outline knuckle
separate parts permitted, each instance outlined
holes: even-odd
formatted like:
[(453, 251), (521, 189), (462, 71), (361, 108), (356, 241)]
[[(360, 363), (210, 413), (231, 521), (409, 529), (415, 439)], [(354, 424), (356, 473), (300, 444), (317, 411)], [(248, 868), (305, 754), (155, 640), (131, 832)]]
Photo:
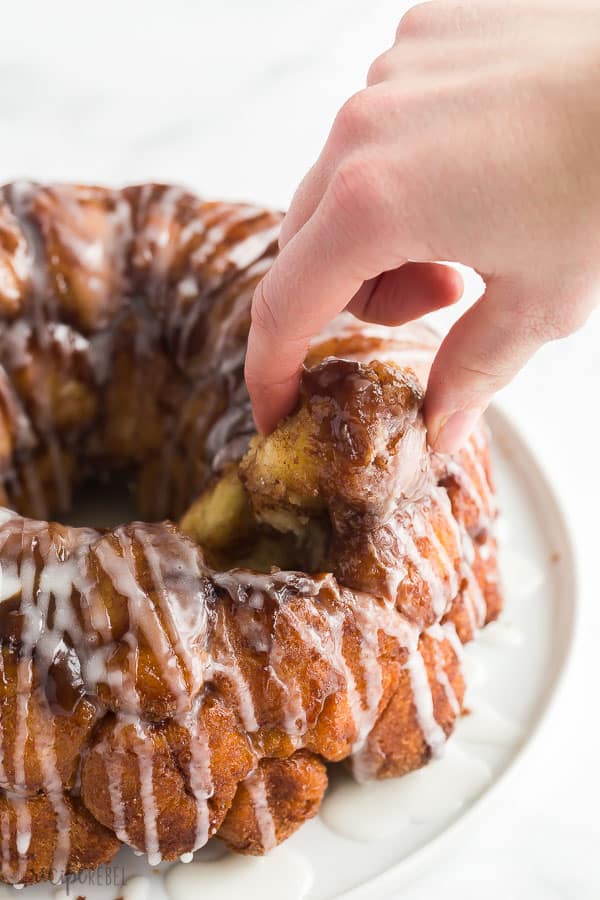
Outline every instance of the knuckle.
[(372, 153), (355, 154), (343, 161), (331, 181), (329, 200), (331, 207), (328, 215), (329, 221), (334, 223), (336, 241), (347, 249), (354, 248), (353, 263), (355, 275), (363, 280), (381, 270), (383, 257), (391, 263), (390, 241), (394, 229), (390, 222), (390, 200), (386, 185), (387, 176), (385, 162)]
[(273, 337), (277, 336), (280, 330), (279, 325), (279, 319), (269, 293), (266, 289), (265, 279), (260, 281), (255, 290), (252, 302), (251, 311), (251, 316), (252, 326), (267, 335)]
[(344, 104), (339, 111), (334, 122), (333, 131), (334, 136), (344, 144), (351, 140), (359, 139), (369, 132), (371, 128), (373, 115), (371, 105), (370, 97), (367, 90), (362, 90), (350, 97)]
[(396, 35), (396, 40), (406, 36), (420, 36), (426, 34), (429, 30), (432, 18), (440, 4), (435, 0), (429, 0), (429, 2), (422, 2), (410, 8), (402, 17), (397, 28)]
[(391, 72), (391, 63), (389, 53), (387, 50), (386, 52), (377, 57), (370, 65), (367, 75), (367, 83), (369, 86), (377, 84), (382, 82), (388, 80)]
[(368, 213), (369, 209), (377, 205), (377, 177), (373, 172), (373, 165), (365, 154), (350, 157), (342, 162), (336, 171), (331, 183), (331, 189), (335, 206), (337, 210), (348, 218), (360, 218)]

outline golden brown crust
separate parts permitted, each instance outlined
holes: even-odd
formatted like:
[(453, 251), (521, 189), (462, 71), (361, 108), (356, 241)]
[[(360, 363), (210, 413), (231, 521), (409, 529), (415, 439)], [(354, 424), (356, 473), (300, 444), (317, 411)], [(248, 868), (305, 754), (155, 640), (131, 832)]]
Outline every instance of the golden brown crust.
[[(55, 880), (62, 875), (61, 868), (56, 869), (57, 858), (65, 854), (64, 868), (71, 873), (93, 868), (109, 862), (119, 850), (120, 843), (113, 834), (98, 823), (80, 801), (65, 794), (61, 799), (69, 821), (67, 836), (61, 828), (62, 823), (57, 820), (55, 805), (43, 794), (27, 798), (8, 797), (0, 793), (0, 822), (7, 833), (7, 850), (3, 853), (0, 869), (1, 880), (16, 884), (29, 884), (41, 881)], [(19, 852), (23, 834), (31, 832), (24, 852)]]
[[(130, 231), (130, 212), (120, 193), (102, 188), (85, 186), (56, 185), (39, 187), (33, 190), (14, 188), (8, 194), (14, 208), (35, 232), (40, 245), (37, 252), (42, 253), (45, 261), (46, 298), (58, 306), (62, 320), (73, 324), (85, 334), (107, 326), (117, 311), (125, 273)], [(92, 247), (94, 252), (77, 252), (80, 247)]]
[(27, 287), (27, 243), (24, 235), (8, 204), (0, 199), (0, 309), (4, 317), (11, 318), (19, 314), (25, 298)]
[[(286, 759), (262, 759), (257, 770), (240, 783), (230, 809), (217, 834), (229, 847), (239, 853), (254, 855), (261, 855), (288, 838), (306, 821), (316, 815), (327, 786), (326, 768), (316, 755), (303, 751), (299, 751)], [(257, 811), (256, 790), (264, 791), (265, 807), (259, 807)]]
[[(383, 330), (343, 316), (310, 348), (298, 410), (267, 439), (256, 438), (242, 371), (253, 290), (275, 256), (280, 214), (239, 204), (204, 202), (181, 188), (149, 184), (116, 191), (93, 187), (21, 184), (0, 189), (0, 501), (18, 508), (20, 515), (0, 510), (0, 557), (5, 595), (0, 601), (1, 713), (0, 824), (7, 821), (11, 839), (0, 847), (1, 879), (29, 883), (106, 862), (123, 840), (157, 860), (188, 853), (216, 832), (238, 852), (259, 853), (285, 838), (316, 811), (326, 785), (325, 763), (347, 760), (357, 778), (398, 776), (422, 765), (440, 749), (460, 712), (464, 689), (456, 642), (468, 640), (501, 609), (493, 525), (495, 505), (487, 440), (480, 428), (455, 458), (432, 456), (426, 448), (420, 403), (435, 340), (425, 327)], [(132, 479), (144, 518), (183, 517), (181, 525), (132, 523), (104, 533), (39, 521), (68, 506), (79, 482), (116, 471)], [(31, 843), (23, 850), (25, 829), (19, 815), (32, 818)]]
[[(398, 674), (394, 692), (371, 732), (355, 766), (356, 774), (360, 776), (365, 770), (369, 778), (381, 779), (401, 776), (423, 765), (431, 758), (432, 748), (426, 741), (418, 720), (408, 671), (404, 667)], [(435, 721), (447, 737), (452, 732), (458, 711), (461, 707), (464, 694), (464, 682), (456, 652), (448, 640), (439, 640), (425, 633), (418, 644), (424, 661), (435, 713)], [(449, 688), (445, 688), (437, 674), (442, 671), (448, 680)]]
[(498, 617), (502, 609), (503, 601), (498, 571), (496, 542), (494, 537), (483, 537), (472, 542), (472, 562), (462, 577), (460, 589), (443, 621), (453, 624), (461, 641), (465, 643), (474, 639), (479, 629)]
[[(138, 721), (120, 722), (113, 717), (106, 717), (96, 734), (93, 745), (84, 758), (81, 773), (82, 801), (97, 820), (135, 848), (151, 854), (159, 849), (163, 859), (172, 860), (194, 849), (199, 828), (205, 827), (207, 838), (217, 831), (233, 799), (238, 783), (247, 775), (255, 760), (231, 710), (214, 702), (208, 702), (198, 711), (197, 740), (206, 738), (210, 748), (212, 778), (207, 820), (204, 825), (198, 821), (198, 810), (190, 784), (190, 733), (173, 721), (149, 725)], [(150, 790), (153, 794), (156, 846), (149, 846), (150, 836), (146, 819), (147, 812), (139, 799)], [(119, 785), (120, 801), (116, 809), (110, 792), (116, 781)], [(139, 764), (144, 759), (148, 767)]]
[[(330, 549), (330, 560), (333, 571), (342, 583), (355, 589), (373, 593), (395, 603), (399, 612), (423, 628), (433, 625), (450, 607), (457, 591), (462, 552), (460, 539), (443, 491), (436, 491), (395, 512), (386, 523), (371, 532), (359, 532), (337, 538)], [(420, 564), (423, 559), (428, 560), (426, 569)]]
[[(0, 189), (0, 358), (7, 375), (0, 371), (0, 398), (8, 400), (6, 429), (0, 419), (0, 462), (4, 443), (8, 455), (15, 449), (14, 432), (20, 461), (43, 456), (72, 453), (80, 467), (103, 473), (116, 467), (137, 467), (139, 502), (148, 517), (179, 516), (210, 478), (213, 460), (231, 441), (248, 440), (253, 424), (243, 389), (243, 359), (252, 290), (275, 254), (279, 214), (239, 204), (205, 202), (180, 188), (156, 185), (113, 191), (95, 187), (20, 183)], [(55, 487), (40, 478), (34, 502), (22, 469), (7, 481), (8, 502), (43, 519), (57, 508)], [(229, 425), (225, 421), (233, 405), (241, 401), (245, 412)], [(63, 495), (70, 496), (76, 471), (66, 475)], [(219, 428), (219, 440), (208, 445), (214, 427)]]
[[(18, 690), (20, 686), (17, 670), (20, 657), (14, 648), (6, 645), (2, 647), (2, 678), (0, 682), (0, 715), (3, 748), (14, 748), (14, 753), (3, 752), (0, 786), (3, 790), (36, 792), (44, 788), (44, 760), (49, 753), (55, 753), (59, 778), (64, 787), (71, 788), (75, 780), (80, 754), (90, 735), (97, 718), (97, 706), (68, 683), (66, 691), (59, 661), (48, 671), (46, 685), (41, 685), (38, 671), (32, 669), (30, 694), (26, 712), (26, 728), (23, 734), (24, 742), (19, 734), (22, 697)], [(0, 606), (3, 620), (9, 613), (8, 602), (4, 601)], [(47, 746), (51, 735), (53, 746)]]
[(280, 425), (275, 435), (253, 438), (250, 450), (241, 463), (239, 472), (258, 518), (270, 522), (288, 508), (298, 516), (327, 512), (337, 532), (345, 536), (357, 530), (369, 531), (389, 517), (394, 501), (416, 495), (426, 475), (425, 432), (419, 414), (423, 395), (418, 383), (408, 375), (392, 366), (376, 362), (368, 366), (348, 360), (330, 359), (303, 373), (300, 408), (294, 417)]

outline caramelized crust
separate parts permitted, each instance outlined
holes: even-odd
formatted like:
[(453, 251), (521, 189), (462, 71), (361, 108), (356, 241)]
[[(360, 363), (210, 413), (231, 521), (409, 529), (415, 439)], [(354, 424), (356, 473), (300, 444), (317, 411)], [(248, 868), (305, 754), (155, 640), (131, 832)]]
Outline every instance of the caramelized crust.
[(316, 815), (327, 786), (326, 768), (317, 756), (299, 750), (286, 759), (263, 759), (255, 771), (239, 784), (235, 797), (218, 835), (229, 847), (239, 853), (261, 855), (289, 837), (306, 821)]
[[(116, 191), (93, 187), (20, 183), (0, 189), (0, 502), (17, 510), (0, 509), (0, 877), (8, 883), (31, 883), (106, 863), (123, 842), (147, 854), (152, 863), (190, 853), (215, 834), (240, 853), (264, 853), (316, 813), (326, 785), (325, 763), (345, 761), (357, 779), (399, 777), (439, 754), (461, 711), (464, 689), (459, 648), (501, 609), (493, 525), (496, 512), (486, 431), (481, 425), (455, 458), (432, 455), (427, 448), (421, 411), (424, 383), (438, 342), (424, 325), (382, 330), (343, 314), (313, 344), (308, 354), (298, 409), (267, 438), (256, 437), (242, 374), (252, 292), (275, 257), (280, 214), (240, 204), (206, 202), (175, 186), (143, 185)], [(107, 531), (66, 527), (46, 520), (71, 506), (78, 485), (116, 473), (131, 481), (143, 519), (181, 522), (133, 522)]]
[[(423, 671), (419, 673), (419, 681), (424, 690), (430, 691), (435, 715), (426, 732), (420, 726), (414, 700), (414, 688), (411, 682), (411, 661), (399, 672), (394, 692), (372, 729), (363, 748), (351, 763), (355, 776), (359, 779), (399, 777), (423, 765), (434, 755), (439, 755), (445, 740), (452, 732), (457, 715), (461, 709), (464, 693), (464, 683), (457, 654), (451, 643), (436, 630), (423, 634), (419, 642), (419, 655), (423, 662)], [(423, 675), (427, 679), (422, 683)]]
[[(17, 648), (5, 644), (2, 648), (2, 679), (0, 683), (0, 717), (4, 747), (13, 747), (13, 754), (4, 754), (0, 782), (1, 788), (11, 792), (36, 792), (44, 789), (48, 761), (56, 769), (57, 779), (64, 788), (71, 788), (74, 784), (81, 752), (97, 719), (97, 706), (71, 683), (61, 686), (67, 654), (57, 657), (48, 671), (46, 685), (40, 684), (40, 672), (36, 667), (24, 677), (17, 669), (22, 666)], [(22, 693), (26, 685), (29, 690), (29, 699), (26, 710), (22, 709)], [(4, 622), (8, 612), (9, 601), (4, 601), (0, 606)], [(21, 716), (24, 720), (24, 727), (20, 720)], [(60, 748), (60, 753), (56, 753), (56, 747)]]
[[(342, 359), (328, 359), (303, 373), (300, 408), (292, 418), (282, 423), (270, 438), (254, 437), (239, 470), (257, 518), (283, 531), (302, 529), (302, 517), (326, 512), (340, 535), (370, 530), (389, 518), (399, 497), (410, 499), (418, 493), (426, 476), (428, 460), (425, 450), (425, 430), (419, 414), (423, 394), (415, 379), (395, 367), (377, 362), (366, 365)], [(289, 511), (292, 523), (280, 518)]]
[(100, 825), (77, 798), (65, 794), (51, 799), (45, 794), (24, 797), (8, 794), (0, 794), (0, 824), (5, 845), (0, 866), (1, 879), (10, 884), (29, 884), (41, 881), (58, 881), (66, 870), (73, 872), (95, 868), (110, 861), (121, 846), (114, 834)]
[(459, 587), (462, 556), (462, 541), (445, 492), (437, 487), (414, 503), (397, 509), (387, 522), (369, 532), (358, 531), (346, 536), (336, 536), (330, 551), (331, 567), (343, 584), (356, 589), (373, 593), (395, 604), (399, 612), (423, 628), (433, 624), (450, 609)]
[[(95, 736), (94, 744), (84, 760), (81, 772), (81, 796), (86, 806), (96, 819), (129, 845), (148, 854), (151, 861), (172, 860), (202, 844), (218, 830), (233, 799), (238, 785), (255, 763), (255, 758), (237, 724), (232, 710), (213, 701), (209, 701), (188, 715), (196, 721), (172, 721), (149, 724), (137, 719), (131, 721), (107, 716)], [(200, 786), (192, 782), (203, 776), (205, 780), (202, 789), (207, 797), (204, 809), (200, 810), (193, 791), (200, 792)], [(199, 747), (203, 748), (205, 766), (210, 759), (209, 772), (200, 772)], [(149, 794), (152, 798), (153, 828), (147, 828)], [(190, 748), (192, 739), (198, 746)]]
[(0, 307), (3, 317), (9, 319), (19, 314), (27, 291), (28, 269), (28, 252), (27, 243), (18, 222), (7, 203), (2, 199), (0, 203)]

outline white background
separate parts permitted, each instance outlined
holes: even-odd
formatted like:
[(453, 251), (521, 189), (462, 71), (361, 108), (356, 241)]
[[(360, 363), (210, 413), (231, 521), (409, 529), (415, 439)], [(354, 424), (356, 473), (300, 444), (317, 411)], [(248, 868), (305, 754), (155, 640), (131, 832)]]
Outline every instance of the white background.
[[(19, 176), (112, 183), (153, 179), (180, 181), (210, 196), (242, 198), (285, 207), (298, 180), (317, 155), (336, 110), (347, 97), (362, 86), (369, 62), (391, 42), (399, 16), (409, 4), (387, 0), (210, 0), (68, 2), (64, 0), (21, 0), (3, 4), (0, 46), (0, 182)], [(490, 900), (586, 900), (600, 897), (600, 777), (597, 770), (600, 751), (600, 585), (599, 505), (600, 316), (597, 312), (581, 334), (545, 348), (498, 400), (527, 438), (550, 477), (570, 520), (580, 565), (582, 611), (574, 661), (544, 738), (496, 804), (494, 814), (430, 875), (401, 894), (407, 900), (486, 898)], [(478, 282), (472, 278), (469, 290), (472, 299)]]

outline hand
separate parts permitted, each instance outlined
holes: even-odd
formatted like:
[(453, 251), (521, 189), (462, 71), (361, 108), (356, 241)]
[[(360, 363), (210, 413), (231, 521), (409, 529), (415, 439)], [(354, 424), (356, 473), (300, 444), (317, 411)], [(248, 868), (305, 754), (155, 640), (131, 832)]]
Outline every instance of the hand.
[(245, 375), (258, 428), (266, 433), (292, 408), (297, 396), (300, 369), (310, 340), (345, 306), (364, 320), (397, 325), (455, 301), (463, 289), (458, 272), (431, 260), (458, 260), (478, 270), (486, 282), (485, 294), (456, 323), (440, 346), (428, 384), (424, 411), (431, 445), (449, 453), (463, 441), (494, 393), (507, 383), (544, 342), (567, 335), (581, 326), (598, 299), (600, 280), (600, 15), (596, 4), (484, 3), (430, 2), (414, 7), (401, 19), (394, 46), (372, 63), (366, 89), (351, 97), (338, 114), (321, 155), (296, 192), (282, 228), (280, 254), (254, 295)]

